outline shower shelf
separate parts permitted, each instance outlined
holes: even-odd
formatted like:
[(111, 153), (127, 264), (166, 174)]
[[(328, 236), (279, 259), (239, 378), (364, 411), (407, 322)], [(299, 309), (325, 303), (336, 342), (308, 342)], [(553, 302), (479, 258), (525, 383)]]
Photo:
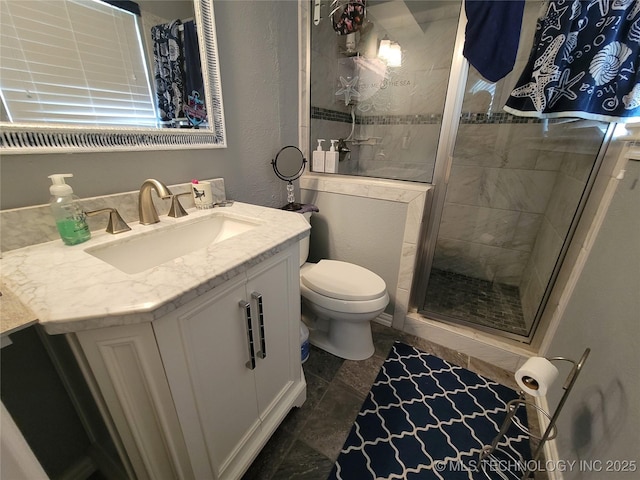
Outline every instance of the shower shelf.
[(369, 137), (367, 138), (355, 139), (351, 140), (347, 140), (345, 141), (350, 142), (354, 145), (366, 145), (373, 146), (382, 144), (382, 137)]

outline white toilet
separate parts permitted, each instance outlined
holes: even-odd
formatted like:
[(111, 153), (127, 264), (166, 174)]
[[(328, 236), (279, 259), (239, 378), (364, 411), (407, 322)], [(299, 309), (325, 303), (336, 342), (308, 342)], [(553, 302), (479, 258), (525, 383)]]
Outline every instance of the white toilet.
[[(389, 297), (384, 280), (376, 274), (360, 266), (345, 262), (332, 260), (322, 260), (316, 264), (306, 262), (309, 251), (309, 236), (300, 242), (300, 281), (301, 294), (304, 304), (312, 312), (314, 319), (307, 316), (303, 319), (309, 328), (310, 332), (309, 339), (310, 343), (341, 358), (352, 360), (363, 360), (372, 356), (374, 352), (370, 322), (383, 312), (389, 302)], [(304, 214), (306, 220), (310, 221), (311, 212)]]

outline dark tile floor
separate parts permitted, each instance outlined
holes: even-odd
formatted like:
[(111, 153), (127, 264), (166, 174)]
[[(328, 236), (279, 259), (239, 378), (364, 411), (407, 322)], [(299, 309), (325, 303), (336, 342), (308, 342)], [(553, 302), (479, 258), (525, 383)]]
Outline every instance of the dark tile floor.
[(307, 384), (307, 400), (301, 408), (294, 408), (276, 431), (244, 476), (243, 480), (264, 480), (279, 479), (322, 480), (327, 478), (366, 396), (394, 342), (398, 340), (511, 387), (517, 388), (512, 374), (485, 362), (417, 337), (374, 323), (372, 327), (376, 351), (372, 357), (363, 361), (351, 361), (341, 359), (312, 346), (310, 356), (304, 367)]
[(426, 311), (468, 321), (480, 325), (492, 327), (504, 331), (521, 335), (528, 335), (528, 330), (524, 320), (518, 287), (474, 278), (452, 272), (440, 270), (433, 268), (430, 275), (426, 301), (424, 307)]

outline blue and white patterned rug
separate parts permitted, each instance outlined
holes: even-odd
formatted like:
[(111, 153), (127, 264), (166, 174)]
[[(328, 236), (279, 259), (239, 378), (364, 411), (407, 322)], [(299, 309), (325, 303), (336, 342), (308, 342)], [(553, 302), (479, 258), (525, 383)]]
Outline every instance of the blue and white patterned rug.
[[(514, 390), (400, 342), (396, 342), (382, 367), (361, 409), (330, 475), (328, 480), (404, 479), (412, 480), (503, 479), (522, 477), (521, 467), (531, 460), (529, 438), (513, 425), (499, 445), (500, 454), (478, 470), (480, 453), (483, 446), (491, 444), (498, 432), (506, 413), (506, 403), (518, 396)], [(527, 425), (526, 411), (521, 407), (516, 414), (523, 425)]]

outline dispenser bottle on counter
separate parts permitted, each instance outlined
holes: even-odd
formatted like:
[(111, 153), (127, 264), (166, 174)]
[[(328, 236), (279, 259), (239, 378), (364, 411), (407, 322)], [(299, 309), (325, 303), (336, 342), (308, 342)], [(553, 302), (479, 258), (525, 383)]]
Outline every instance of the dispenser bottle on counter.
[(61, 238), (66, 245), (75, 245), (86, 241), (91, 238), (91, 233), (86, 222), (86, 216), (78, 202), (78, 197), (75, 196), (71, 187), (65, 183), (65, 177), (73, 177), (73, 174), (54, 174), (49, 176), (53, 183), (50, 187), (50, 192), (52, 196), (50, 205), (55, 219), (57, 228)]
[(317, 172), (325, 172), (325, 153), (322, 148), (322, 143), (326, 140), (322, 139), (317, 139), (318, 144), (317, 149), (313, 151), (312, 158), (312, 171)]
[(336, 148), (337, 140), (331, 139), (331, 146), (328, 152), (325, 153), (325, 173), (338, 173), (339, 153)]

